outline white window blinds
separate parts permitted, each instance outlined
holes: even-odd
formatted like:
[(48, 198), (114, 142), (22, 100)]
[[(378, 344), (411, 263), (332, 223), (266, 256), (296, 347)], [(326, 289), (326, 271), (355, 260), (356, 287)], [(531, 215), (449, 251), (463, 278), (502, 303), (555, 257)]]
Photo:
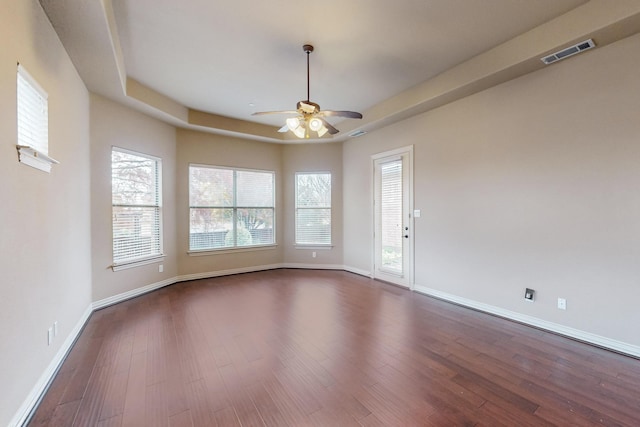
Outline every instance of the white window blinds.
[(193, 251), (202, 251), (241, 247), (261, 246), (274, 244), (275, 204), (275, 172), (232, 169), (201, 165), (191, 165), (189, 171), (190, 229), (190, 239), (189, 248)]
[(331, 173), (297, 173), (295, 190), (296, 194), (295, 219), (295, 241), (297, 245), (331, 245)]
[(130, 263), (160, 256), (162, 255), (161, 222), (161, 160), (154, 157), (114, 148), (112, 152), (112, 206), (113, 228), (113, 257), (114, 265)]
[(18, 65), (17, 72), (17, 115), (18, 145), (30, 147), (44, 154), (48, 154), (48, 95), (26, 71), (22, 66)]
[(402, 223), (402, 208), (403, 204), (402, 195), (402, 160), (395, 160), (381, 165), (381, 195), (380, 199), (381, 219), (382, 268), (397, 274), (402, 274), (402, 246), (403, 242)]

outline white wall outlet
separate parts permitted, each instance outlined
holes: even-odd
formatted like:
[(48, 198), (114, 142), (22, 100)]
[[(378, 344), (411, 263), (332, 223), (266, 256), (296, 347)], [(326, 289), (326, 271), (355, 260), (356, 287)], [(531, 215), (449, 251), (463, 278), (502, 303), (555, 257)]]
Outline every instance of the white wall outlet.
[(53, 341), (54, 333), (53, 326), (52, 326), (48, 328), (47, 335), (47, 345), (51, 345), (52, 341)]
[(58, 333), (58, 323), (56, 320), (53, 325), (53, 331), (54, 337), (56, 337)]
[(312, 253), (312, 257), (315, 258), (316, 258), (317, 254), (314, 250)]
[(557, 307), (562, 310), (566, 310), (567, 306), (567, 302), (566, 299), (562, 298), (558, 298)]
[(158, 267), (159, 274), (160, 273), (164, 272), (163, 271), (163, 264), (160, 264)]

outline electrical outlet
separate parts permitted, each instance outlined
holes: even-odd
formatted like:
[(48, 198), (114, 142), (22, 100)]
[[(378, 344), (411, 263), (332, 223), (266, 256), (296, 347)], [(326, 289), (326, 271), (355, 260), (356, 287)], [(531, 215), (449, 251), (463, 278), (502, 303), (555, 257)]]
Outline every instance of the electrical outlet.
[(525, 300), (529, 302), (533, 302), (534, 300), (535, 290), (528, 288), (526, 288), (525, 293)]
[(52, 341), (53, 341), (54, 333), (53, 326), (52, 326), (48, 328), (47, 335), (47, 345), (51, 345)]
[(312, 253), (312, 257), (315, 258), (316, 258), (317, 254), (315, 251), (313, 252)]
[(163, 264), (160, 264), (158, 267), (159, 274), (160, 273), (164, 272), (163, 271)]
[(567, 306), (567, 302), (566, 299), (562, 298), (558, 298), (557, 307), (562, 310), (566, 310)]

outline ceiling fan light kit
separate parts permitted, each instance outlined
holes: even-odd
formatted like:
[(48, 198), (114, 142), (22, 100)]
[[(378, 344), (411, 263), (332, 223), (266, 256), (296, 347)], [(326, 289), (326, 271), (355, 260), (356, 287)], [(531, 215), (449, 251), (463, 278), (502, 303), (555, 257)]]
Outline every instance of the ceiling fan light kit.
[(313, 45), (305, 44), (302, 49), (307, 55), (307, 99), (297, 103), (295, 111), (270, 111), (253, 113), (253, 115), (278, 114), (294, 114), (297, 116), (286, 119), (286, 124), (277, 131), (284, 132), (291, 131), (297, 138), (310, 138), (313, 131), (320, 138), (328, 133), (332, 135), (336, 134), (340, 131), (334, 127), (323, 118), (329, 116), (362, 119), (362, 114), (357, 112), (347, 111), (321, 110), (318, 104), (310, 101), (310, 88), (309, 55), (314, 49)]

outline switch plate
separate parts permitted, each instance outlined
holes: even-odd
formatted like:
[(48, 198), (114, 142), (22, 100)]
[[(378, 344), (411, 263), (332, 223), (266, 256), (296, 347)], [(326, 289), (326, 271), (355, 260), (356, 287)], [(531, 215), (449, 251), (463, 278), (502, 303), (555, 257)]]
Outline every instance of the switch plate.
[(58, 323), (56, 320), (53, 325), (53, 333), (54, 337), (57, 336), (58, 332)]
[(413, 212), (413, 214), (414, 218), (418, 218), (421, 217), (421, 210), (417, 209), (416, 208)]
[(558, 298), (558, 302), (557, 305), (558, 309), (565, 310), (566, 310), (567, 306), (567, 304), (566, 299), (562, 298)]
[(53, 341), (54, 333), (53, 326), (52, 326), (48, 328), (47, 335), (47, 345), (51, 345), (52, 341)]
[(316, 258), (317, 254), (314, 250), (312, 253), (312, 257), (315, 258)]
[(161, 274), (163, 271), (163, 264), (160, 264), (158, 267), (158, 270)]

